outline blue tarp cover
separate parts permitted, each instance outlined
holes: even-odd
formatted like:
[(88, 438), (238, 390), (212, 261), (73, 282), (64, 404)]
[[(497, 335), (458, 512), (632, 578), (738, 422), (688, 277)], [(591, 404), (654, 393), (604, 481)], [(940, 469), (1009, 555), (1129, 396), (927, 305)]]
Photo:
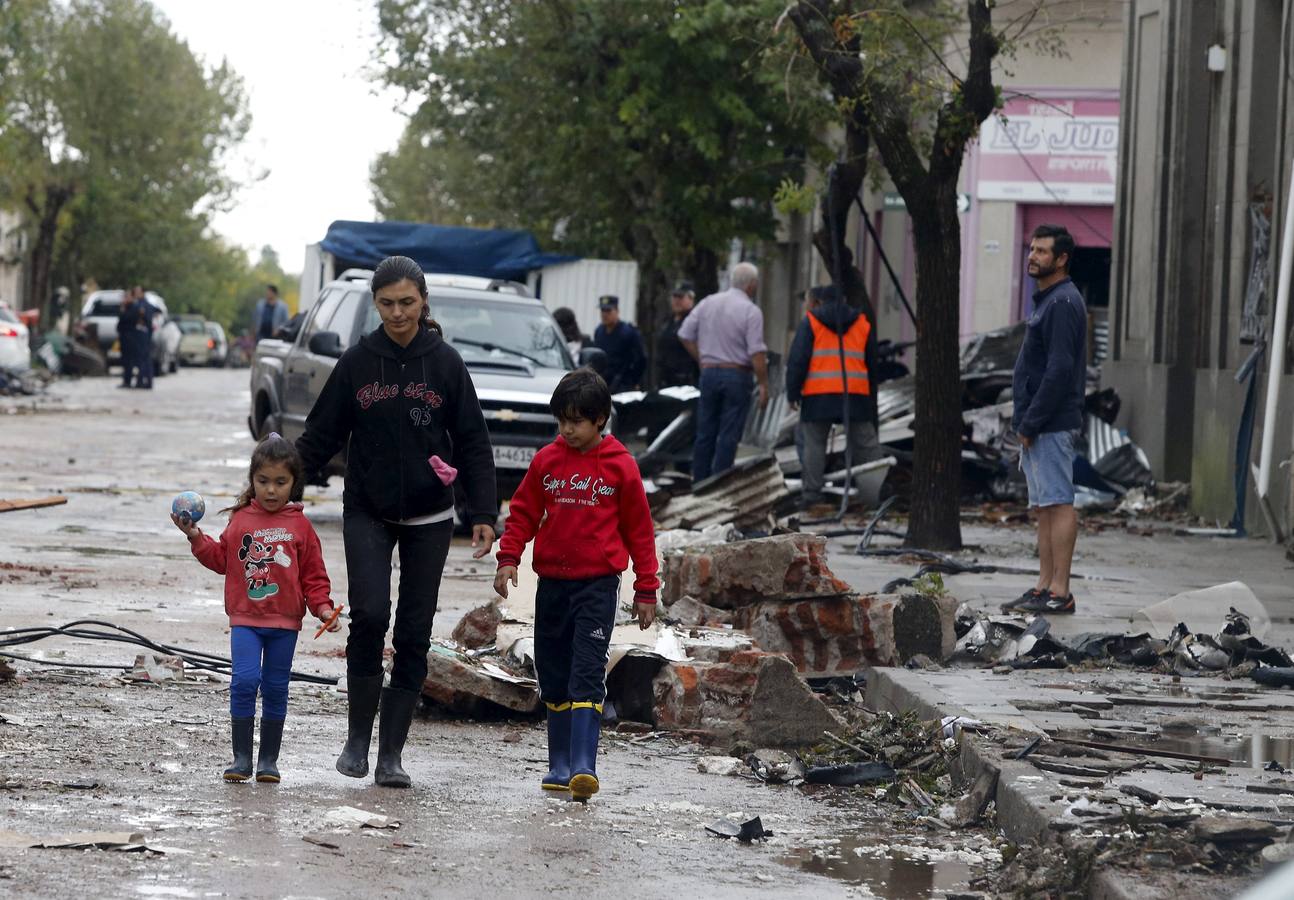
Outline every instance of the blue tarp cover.
[(529, 271), (549, 265), (575, 260), (580, 257), (541, 252), (533, 234), (523, 230), (482, 229), (403, 222), (363, 222), (339, 220), (331, 224), (321, 246), (337, 258), (339, 271), (347, 267), (374, 268), (386, 256), (401, 255), (411, 257), (428, 273), (456, 274), (524, 281)]

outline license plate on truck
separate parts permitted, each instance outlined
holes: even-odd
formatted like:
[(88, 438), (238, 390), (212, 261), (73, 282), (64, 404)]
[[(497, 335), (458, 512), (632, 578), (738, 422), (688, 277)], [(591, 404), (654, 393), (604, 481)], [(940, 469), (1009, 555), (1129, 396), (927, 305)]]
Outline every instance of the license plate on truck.
[(528, 447), (506, 446), (492, 446), (494, 462), (497, 467), (504, 468), (527, 468), (537, 452), (536, 448)]

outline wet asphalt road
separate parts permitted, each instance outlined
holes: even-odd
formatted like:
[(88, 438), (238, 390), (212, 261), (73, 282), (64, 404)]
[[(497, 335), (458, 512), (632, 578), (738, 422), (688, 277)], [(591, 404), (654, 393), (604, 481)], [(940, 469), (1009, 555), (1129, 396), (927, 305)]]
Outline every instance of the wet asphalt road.
[[(279, 786), (224, 784), (218, 774), (227, 763), (227, 685), (222, 679), (167, 686), (122, 684), (112, 672), (21, 664), (18, 682), (0, 683), (0, 740), (0, 829), (44, 837), (67, 832), (136, 830), (166, 855), (0, 847), (0, 895), (19, 897), (355, 897), (395, 891), (432, 895), (712, 897), (928, 897), (965, 884), (967, 866), (876, 861), (854, 849), (906, 831), (863, 788), (817, 796), (695, 770), (701, 747), (670, 740), (607, 736), (599, 765), (605, 791), (586, 807), (543, 796), (536, 787), (546, 758), (539, 724), (416, 720), (405, 756), (416, 787), (399, 793), (337, 775), (332, 764), (344, 731), (345, 697), (325, 687), (293, 684)], [(226, 655), (228, 638), (220, 578), (198, 566), (167, 517), (171, 496), (188, 488), (204, 494), (213, 512), (240, 491), (252, 442), (245, 427), (247, 370), (183, 370), (149, 392), (116, 390), (114, 378), (59, 382), (42, 398), (0, 400), (0, 497), (21, 499), (63, 493), (67, 505), (0, 514), (0, 620), (6, 628), (58, 624), (84, 618), (104, 619), (169, 643)], [(462, 613), (489, 598), (492, 566), (472, 561), (467, 543), (457, 540), (448, 565), (435, 632), (447, 635)], [(307, 491), (308, 511), (320, 534), (336, 595), (344, 600), (345, 573), (340, 534), (340, 478), (328, 488)], [(14, 649), (52, 661), (128, 665), (137, 647), (57, 638)], [(765, 844), (742, 846), (707, 836), (703, 825), (723, 815), (759, 815), (776, 836)], [(313, 641), (307, 629), (299, 642), (296, 669), (331, 676), (342, 674), (341, 634)], [(399, 830), (341, 830), (327, 821), (331, 809), (355, 806), (400, 820)], [(209, 512), (210, 531), (224, 522)]]

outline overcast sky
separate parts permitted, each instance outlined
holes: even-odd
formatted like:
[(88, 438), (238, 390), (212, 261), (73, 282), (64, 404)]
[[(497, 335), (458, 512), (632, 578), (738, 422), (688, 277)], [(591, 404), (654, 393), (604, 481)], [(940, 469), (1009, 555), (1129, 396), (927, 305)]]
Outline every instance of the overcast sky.
[(257, 252), (263, 244), (274, 246), (287, 272), (300, 272), (305, 244), (320, 240), (333, 219), (372, 219), (374, 215), (368, 183), (369, 166), (376, 155), (395, 146), (405, 119), (394, 110), (401, 96), (394, 92), (379, 93), (368, 77), (377, 28), (374, 4), (365, 0), (224, 0), (218, 4), (192, 0), (153, 0), (154, 5), (169, 19), (176, 34), (197, 54), (213, 66), (225, 57), (244, 80), (252, 115), (252, 128), (239, 156), (231, 161), (239, 177), (268, 169), (268, 177), (241, 190), (234, 209), (215, 218), (215, 228), (231, 242)]

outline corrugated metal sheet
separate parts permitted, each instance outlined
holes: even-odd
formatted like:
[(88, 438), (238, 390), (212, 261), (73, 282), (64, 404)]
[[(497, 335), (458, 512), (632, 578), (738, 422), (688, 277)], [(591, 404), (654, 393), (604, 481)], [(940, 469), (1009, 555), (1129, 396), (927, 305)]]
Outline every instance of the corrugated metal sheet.
[(564, 306), (573, 310), (581, 331), (591, 336), (600, 319), (597, 303), (598, 297), (609, 294), (619, 297), (621, 318), (639, 326), (641, 330), (650, 330), (651, 322), (645, 326), (635, 320), (638, 283), (638, 268), (636, 262), (592, 259), (583, 260), (546, 267), (530, 276), (529, 287), (550, 311)]
[(684, 528), (701, 529), (710, 525), (731, 523), (743, 530), (766, 525), (776, 505), (790, 494), (780, 467), (772, 454), (741, 462), (732, 469), (703, 483), (693, 494), (674, 496), (655, 517), (658, 525), (664, 529)]

